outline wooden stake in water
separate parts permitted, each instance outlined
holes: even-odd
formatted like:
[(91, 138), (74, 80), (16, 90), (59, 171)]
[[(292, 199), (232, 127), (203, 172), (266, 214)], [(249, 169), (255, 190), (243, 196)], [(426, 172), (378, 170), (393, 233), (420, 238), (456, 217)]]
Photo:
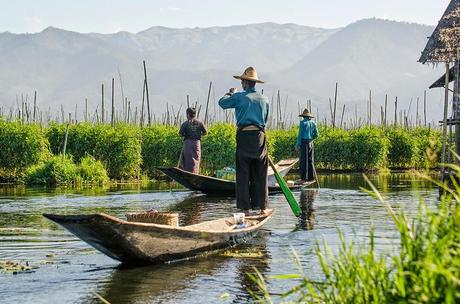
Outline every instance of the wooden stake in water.
[(385, 101), (384, 116), (384, 127), (388, 126), (387, 125), (387, 102), (388, 98), (386, 97), (388, 97), (386, 93), (385, 97)]
[(89, 121), (88, 120), (88, 101), (86, 97), (85, 99), (85, 122)]
[(146, 96), (147, 106), (148, 120), (148, 124), (150, 127), (151, 123), (151, 117), (150, 104), (149, 99), (148, 82), (146, 69), (146, 65), (145, 60), (143, 61), (144, 75), (145, 86)]
[(208, 92), (206, 105), (205, 112), (204, 124), (206, 125), (207, 124), (208, 116), (208, 110), (210, 97), (212, 85), (212, 80), (209, 84), (209, 87)]
[(66, 149), (68, 137), (69, 128), (69, 124), (67, 124), (66, 129), (64, 143), (62, 156), (63, 156), (64, 159), (66, 153)]
[(100, 101), (102, 101), (101, 114), (101, 123), (104, 124), (105, 122), (105, 114), (104, 97), (104, 84), (102, 84), (101, 91), (102, 100)]
[(335, 87), (334, 99), (334, 103), (333, 118), (333, 126), (335, 129), (336, 123), (336, 117), (337, 101), (338, 85), (337, 81)]
[(424, 90), (424, 126), (426, 127), (427, 122), (426, 121), (426, 90)]
[(115, 113), (114, 96), (114, 78), (112, 78), (111, 95), (111, 124), (113, 128), (115, 124)]
[(36, 103), (37, 97), (37, 93), (38, 92), (34, 91), (34, 102), (33, 117), (33, 121), (35, 124), (36, 120), (36, 112), (37, 108)]
[(395, 100), (394, 116), (394, 125), (397, 126), (397, 121), (398, 121), (397, 117), (398, 103), (398, 98), (396, 95)]
[(445, 168), (444, 167), (445, 162), (446, 158), (446, 147), (447, 125), (447, 116), (448, 110), (449, 88), (449, 76), (450, 70), (449, 63), (444, 64), (446, 68), (445, 81), (445, 86), (444, 107), (443, 119), (442, 136), (442, 145), (441, 166), (441, 181), (444, 181)]

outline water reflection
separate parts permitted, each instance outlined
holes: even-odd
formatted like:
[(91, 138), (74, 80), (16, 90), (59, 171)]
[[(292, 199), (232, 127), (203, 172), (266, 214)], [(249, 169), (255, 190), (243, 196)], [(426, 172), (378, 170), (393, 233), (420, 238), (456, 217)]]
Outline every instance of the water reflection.
[[(136, 303), (161, 302), (171, 300), (170, 294), (180, 293), (181, 291), (193, 286), (193, 281), (204, 276), (212, 276), (225, 262), (225, 258), (216, 258), (212, 259), (201, 259), (166, 265), (157, 265), (125, 269), (119, 268), (115, 269), (104, 285), (97, 292), (111, 303)], [(100, 300), (96, 299), (90, 294), (86, 302), (93, 303), (100, 303)]]
[(263, 275), (268, 274), (270, 271), (271, 256), (266, 246), (267, 243), (266, 234), (256, 239), (256, 240), (259, 245), (255, 245), (250, 251), (258, 254), (257, 258), (246, 258), (240, 259), (237, 269), (237, 276), (236, 280), (240, 286), (239, 291), (234, 296), (232, 303), (249, 303), (252, 298), (250, 294), (251, 292), (260, 296), (263, 296), (258, 287), (255, 281), (251, 278), (249, 274), (255, 275), (255, 268)]
[[(35, 273), (16, 276), (13, 281), (9, 275), (0, 274), (0, 302), (21, 303), (100, 303), (94, 296), (95, 291), (113, 303), (244, 303), (252, 301), (247, 290), (258, 290), (253, 281), (245, 274), (253, 272), (254, 266), (260, 271), (274, 291), (283, 292), (292, 287), (288, 282), (281, 280), (270, 280), (269, 276), (286, 273), (297, 273), (297, 267), (290, 257), (291, 248), (299, 254), (302, 266), (316, 279), (315, 274), (319, 272), (319, 264), (311, 251), (316, 241), (326, 240), (334, 249), (340, 244), (337, 232), (337, 227), (343, 231), (348, 241), (357, 237), (364, 242), (368, 238), (371, 221), (374, 226), (376, 238), (376, 248), (382, 252), (390, 252), (398, 243), (394, 225), (383, 206), (357, 188), (367, 186), (361, 174), (330, 174), (319, 176), (322, 189), (318, 192), (312, 188), (295, 194), (299, 199), (302, 210), (300, 218), (294, 217), (283, 195), (270, 196), (270, 206), (276, 209), (275, 216), (259, 231), (259, 235), (248, 243), (231, 250), (229, 254), (223, 253), (176, 264), (160, 265), (130, 269), (118, 268), (119, 263), (91, 248), (66, 231), (42, 217), (42, 213), (66, 213), (70, 214), (104, 212), (124, 219), (125, 213), (153, 209), (179, 212), (182, 226), (227, 216), (236, 211), (235, 199), (210, 197), (190, 192), (169, 190), (180, 187), (173, 184), (159, 186), (127, 185), (97, 189), (50, 189), (15, 187), (0, 187), (0, 258), (40, 265)], [(430, 204), (437, 204), (437, 191), (428, 183), (410, 174), (393, 174), (389, 175), (370, 175), (370, 179), (382, 192), (395, 209), (404, 208), (409, 216), (417, 212), (417, 202), (421, 196)], [(50, 264), (41, 264), (51, 253)], [(228, 298), (220, 298), (224, 294), (229, 294)]]
[(308, 230), (312, 230), (314, 225), (315, 220), (314, 207), (314, 200), (318, 193), (319, 189), (302, 189), (300, 196), (299, 204), (301, 208), (301, 214), (299, 218), (299, 222), (296, 229)]
[[(433, 185), (425, 179), (419, 177), (414, 174), (407, 172), (408, 173), (390, 174), (378, 174), (366, 173), (371, 182), (377, 186), (378, 190), (384, 193), (399, 191), (404, 191), (408, 189), (414, 190), (427, 189), (433, 189)], [(319, 175), (320, 184), (323, 188), (340, 189), (350, 189), (369, 188), (369, 186), (363, 178), (363, 173), (354, 173), (352, 174), (329, 174)]]
[[(237, 248), (228, 250), (222, 253), (215, 253), (210, 256), (203, 256), (190, 260), (164, 265), (155, 265), (142, 267), (126, 268), (119, 266), (113, 270), (109, 278), (97, 288), (97, 292), (111, 303), (172, 303), (189, 303), (187, 295), (191, 289), (201, 290), (203, 294), (194, 296), (195, 300), (202, 297), (201, 302), (206, 303), (212, 303), (211, 299), (218, 299), (225, 293), (229, 293), (229, 302), (234, 303), (247, 303), (251, 301), (250, 290), (255, 293), (259, 292), (256, 284), (247, 273), (254, 274), (255, 269), (264, 274), (270, 272), (271, 255), (267, 247), (267, 234), (262, 232), (259, 236)], [(101, 303), (90, 294), (83, 302), (94, 303)], [(215, 286), (220, 288), (209, 288), (205, 286)]]

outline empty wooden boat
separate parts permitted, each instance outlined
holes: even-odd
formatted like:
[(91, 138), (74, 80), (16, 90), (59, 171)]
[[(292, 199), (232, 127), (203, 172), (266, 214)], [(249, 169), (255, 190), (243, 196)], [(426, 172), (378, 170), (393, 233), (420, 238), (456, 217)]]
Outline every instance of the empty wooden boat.
[(193, 257), (202, 253), (232, 247), (244, 242), (253, 237), (264, 224), (271, 218), (273, 214), (245, 217), (245, 228), (238, 228), (234, 223), (233, 217), (223, 218), (182, 227), (140, 222), (132, 222), (124, 220), (102, 213), (87, 215), (66, 215), (42, 214), (47, 218), (59, 224), (79, 238), (108, 256), (124, 263), (159, 263)]

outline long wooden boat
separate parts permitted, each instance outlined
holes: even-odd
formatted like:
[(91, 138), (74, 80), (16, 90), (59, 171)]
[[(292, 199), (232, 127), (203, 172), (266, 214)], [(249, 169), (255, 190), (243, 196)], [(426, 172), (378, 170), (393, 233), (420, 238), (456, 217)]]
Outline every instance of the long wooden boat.
[[(232, 181), (218, 178), (189, 172), (176, 167), (156, 167), (163, 173), (183, 186), (193, 191), (199, 191), (209, 195), (216, 195), (230, 197), (234, 197), (236, 184), (235, 181)], [(275, 165), (279, 168), (281, 176), (285, 176), (298, 160), (283, 160)], [(269, 194), (278, 194), (282, 192), (280, 187), (275, 182), (273, 172), (270, 167), (268, 174)], [(291, 186), (291, 190), (295, 191), (313, 184), (315, 182), (311, 182), (304, 184)]]
[(232, 247), (244, 242), (256, 235), (259, 229), (270, 220), (273, 214), (246, 217), (245, 222), (247, 227), (238, 229), (234, 223), (233, 217), (223, 218), (192, 225), (179, 227), (149, 223), (133, 222), (126, 221), (103, 213), (85, 215), (66, 215), (42, 214), (47, 218), (59, 224), (79, 238), (108, 256), (124, 263), (162, 263), (196, 256), (202, 253)]

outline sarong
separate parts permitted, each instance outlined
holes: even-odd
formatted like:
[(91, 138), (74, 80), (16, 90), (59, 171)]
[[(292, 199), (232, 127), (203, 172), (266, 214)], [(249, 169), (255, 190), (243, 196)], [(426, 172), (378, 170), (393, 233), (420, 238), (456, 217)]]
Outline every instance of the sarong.
[(200, 140), (188, 139), (184, 140), (182, 152), (181, 157), (181, 168), (187, 171), (198, 174), (200, 170), (201, 151), (201, 147)]

